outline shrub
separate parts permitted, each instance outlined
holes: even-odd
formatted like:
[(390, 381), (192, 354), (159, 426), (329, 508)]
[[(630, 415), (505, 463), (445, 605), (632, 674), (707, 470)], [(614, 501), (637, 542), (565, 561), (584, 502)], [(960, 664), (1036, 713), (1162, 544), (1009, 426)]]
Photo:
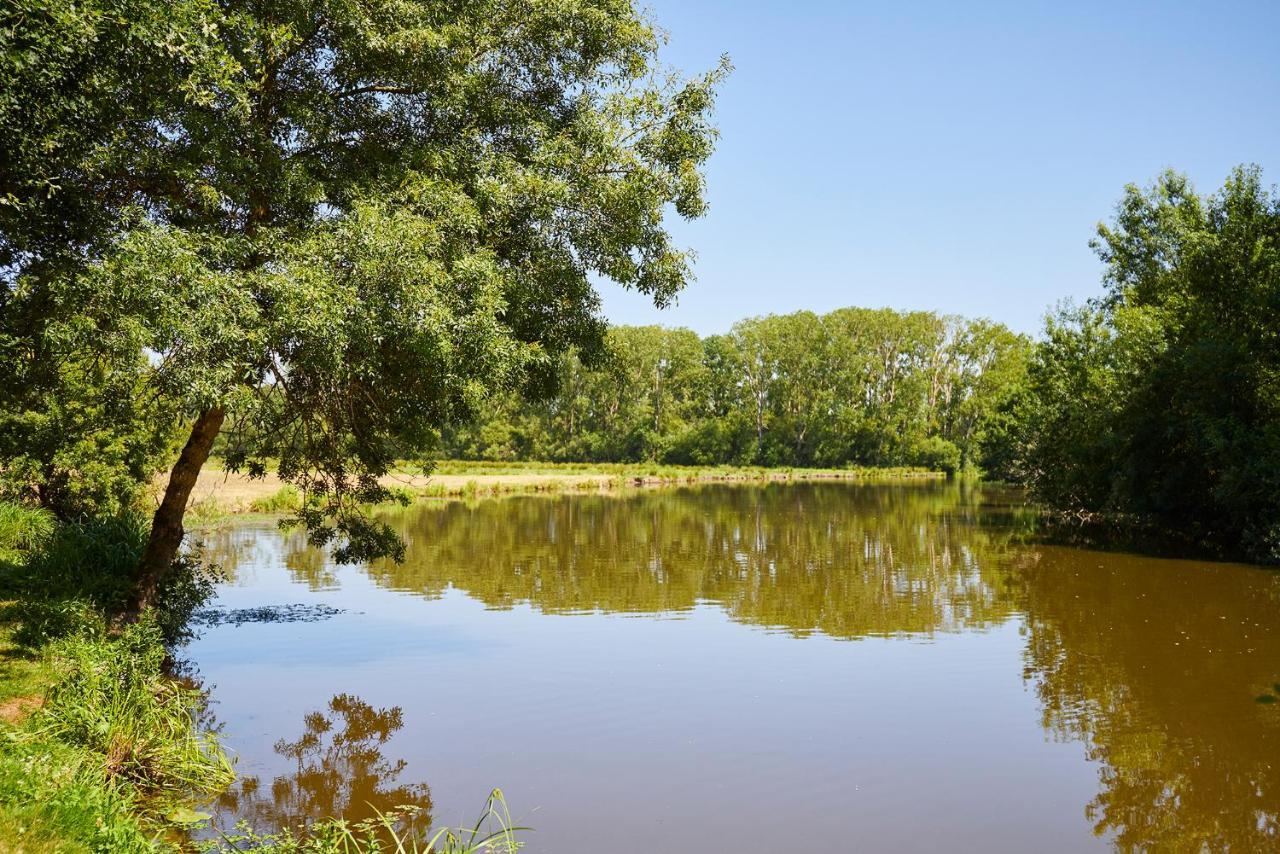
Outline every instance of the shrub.
[[(149, 523), (138, 514), (127, 514), (57, 525), (0, 579), (0, 592), (8, 586), (8, 596), (20, 595), (21, 602), (11, 607), (9, 616), (22, 623), (14, 639), (22, 645), (34, 646), (81, 631), (98, 634), (104, 621), (121, 614), (128, 600), (133, 571), (146, 543)], [(154, 619), (166, 642), (175, 643), (185, 639), (190, 614), (212, 595), (217, 574), (201, 561), (197, 552), (179, 557), (162, 584)]]
[(292, 484), (285, 484), (271, 496), (254, 500), (250, 504), (249, 508), (251, 512), (262, 513), (294, 513), (302, 507), (302, 495)]

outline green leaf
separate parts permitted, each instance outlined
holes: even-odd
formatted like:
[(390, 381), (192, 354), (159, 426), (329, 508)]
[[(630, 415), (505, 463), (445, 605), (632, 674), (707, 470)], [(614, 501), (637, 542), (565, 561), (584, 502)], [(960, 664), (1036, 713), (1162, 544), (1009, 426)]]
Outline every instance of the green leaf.
[(171, 822), (178, 824), (194, 824), (203, 822), (208, 820), (212, 817), (210, 813), (199, 811), (186, 807), (181, 807), (172, 811), (166, 815), (166, 819)]

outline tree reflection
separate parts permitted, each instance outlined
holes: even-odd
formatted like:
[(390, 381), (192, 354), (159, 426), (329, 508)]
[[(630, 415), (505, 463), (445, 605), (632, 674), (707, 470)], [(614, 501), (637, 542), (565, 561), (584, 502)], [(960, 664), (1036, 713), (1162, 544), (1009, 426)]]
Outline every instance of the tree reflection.
[[(845, 638), (981, 629), (1025, 614), (1025, 674), (1039, 696), (1045, 729), (1058, 739), (1081, 742), (1100, 773), (1098, 794), (1084, 809), (1097, 832), (1125, 850), (1280, 850), (1280, 703), (1258, 703), (1280, 680), (1280, 575), (1243, 567), (1150, 559), (1054, 546), (1027, 547), (1016, 533), (1017, 499), (997, 490), (949, 486), (814, 485), (671, 490), (624, 495), (533, 498), (413, 507), (387, 516), (409, 545), (405, 563), (378, 562), (366, 571), (381, 586), (436, 597), (452, 586), (496, 609), (526, 603), (545, 612), (679, 612), (710, 601), (741, 622)], [(347, 814), (369, 801), (381, 809), (404, 802), (429, 804), (425, 787), (392, 787), (404, 764), (383, 761), (378, 749), (399, 725), (399, 710), (375, 712), (352, 698), (335, 698), (329, 714), (310, 717), (303, 738), (277, 747), (297, 764), (297, 774), (275, 781), (269, 799), (254, 789), (237, 791), (232, 809), (279, 825), (325, 814)], [(312, 553), (288, 563), (299, 580), (322, 587), (329, 563)], [(286, 557), (306, 544), (289, 539)]]
[(431, 796), (428, 787), (423, 783), (406, 784), (397, 782), (407, 763), (403, 760), (389, 760), (382, 754), (385, 743), (404, 725), (401, 708), (378, 709), (349, 694), (339, 694), (331, 699), (326, 712), (312, 712), (304, 718), (304, 732), (294, 741), (282, 739), (275, 744), (276, 753), (291, 760), (292, 771), (274, 778), (266, 792), (259, 777), (244, 777), (218, 800), (218, 809), (233, 820), (247, 819), (257, 830), (305, 826), (316, 820), (333, 817), (357, 821), (410, 805), (419, 811), (403, 818), (405, 830), (422, 834), (430, 825)]
[(1045, 727), (1057, 737), (1083, 741), (1089, 757), (1099, 763), (1100, 792), (1085, 811), (1098, 834), (1110, 836), (1122, 850), (1215, 851), (1280, 849), (1280, 707), (1258, 703), (1255, 698), (1280, 675), (1280, 636), (1274, 626), (1280, 599), (1280, 577), (1265, 571), (1046, 547), (1024, 573), (1028, 628), (1027, 671), (1043, 703)]
[(405, 563), (379, 562), (367, 570), (374, 580), (387, 587), (434, 597), (451, 585), (498, 609), (529, 602), (544, 611), (670, 612), (686, 610), (705, 600), (720, 604), (736, 620), (804, 633), (819, 631), (842, 638), (923, 633), (982, 627), (1007, 618), (1015, 607), (1004, 566), (1013, 548), (1007, 528), (975, 524), (989, 508), (982, 493), (955, 486), (862, 486), (805, 484), (644, 492), (625, 497), (591, 496), (515, 499), (414, 509), (388, 517), (409, 545)]

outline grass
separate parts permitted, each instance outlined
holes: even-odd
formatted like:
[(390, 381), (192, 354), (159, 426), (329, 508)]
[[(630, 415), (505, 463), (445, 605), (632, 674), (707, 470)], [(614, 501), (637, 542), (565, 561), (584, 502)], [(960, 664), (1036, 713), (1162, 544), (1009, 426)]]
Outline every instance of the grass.
[[(693, 466), (652, 463), (611, 463), (483, 461), (445, 460), (437, 463), (431, 474), (443, 476), (544, 476), (579, 477), (586, 476), (675, 483), (705, 480), (788, 480), (839, 478), (844, 479), (891, 479), (907, 477), (935, 477), (941, 474), (917, 467), (872, 467), (816, 468), (742, 466)], [(401, 464), (396, 471), (402, 474), (411, 474), (416, 472), (409, 464)]]
[(405, 835), (399, 828), (399, 822), (411, 809), (398, 812), (381, 813), (372, 819), (351, 823), (340, 820), (329, 820), (313, 826), (306, 836), (300, 836), (287, 829), (275, 834), (259, 835), (242, 826), (236, 835), (226, 835), (203, 846), (205, 851), (221, 853), (264, 850), (280, 854), (425, 854), (514, 854), (522, 846), (517, 833), (528, 829), (512, 825), (502, 792), (496, 788), (490, 795), (479, 818), (471, 828), (443, 828), (424, 840)]
[[(19, 718), (0, 724), (0, 850), (19, 852), (70, 851), (99, 852), (152, 852), (163, 839), (171, 812), (231, 781), (231, 767), (214, 742), (196, 731), (193, 715), (195, 696), (162, 676), (159, 663), (165, 654), (156, 625), (142, 622), (115, 638), (97, 637), (91, 631), (52, 643), (16, 682), (5, 671), (2, 686), (7, 693), (42, 686), (43, 704)], [(5, 627), (0, 643), (7, 654), (20, 649), (10, 625)]]
[(17, 559), (20, 553), (34, 548), (51, 534), (54, 528), (54, 520), (52, 515), (46, 511), (8, 502), (0, 502), (0, 561)]
[(298, 489), (290, 484), (286, 484), (270, 496), (252, 501), (249, 506), (249, 511), (253, 513), (273, 514), (294, 513), (302, 507), (302, 496)]

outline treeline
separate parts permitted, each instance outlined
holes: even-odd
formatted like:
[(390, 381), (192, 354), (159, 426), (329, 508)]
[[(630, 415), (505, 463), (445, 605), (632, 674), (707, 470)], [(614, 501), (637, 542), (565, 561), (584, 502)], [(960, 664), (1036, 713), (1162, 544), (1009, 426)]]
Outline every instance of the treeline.
[(604, 356), (589, 364), (571, 354), (560, 359), (558, 392), (536, 403), (513, 391), (476, 421), (445, 434), (445, 454), (466, 459), (626, 462), (651, 461), (699, 465), (750, 464), (778, 466), (917, 465), (950, 471), (998, 466), (1007, 455), (1010, 406), (1024, 382), (1032, 342), (997, 323), (922, 312), (845, 308), (821, 316), (808, 311), (739, 321), (728, 334), (700, 338), (694, 331), (653, 326), (611, 328)]

